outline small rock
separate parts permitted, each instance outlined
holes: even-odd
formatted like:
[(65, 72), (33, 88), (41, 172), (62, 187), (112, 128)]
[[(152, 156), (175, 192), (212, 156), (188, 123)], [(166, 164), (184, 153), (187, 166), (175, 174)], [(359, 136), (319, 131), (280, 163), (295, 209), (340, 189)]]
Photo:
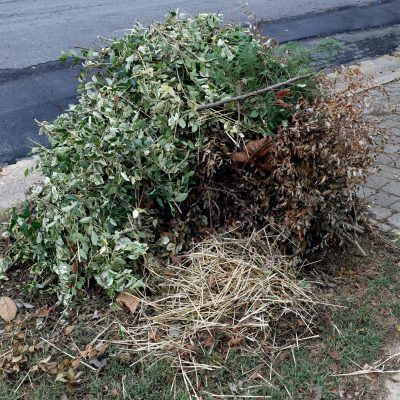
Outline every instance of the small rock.
[(0, 316), (5, 322), (9, 322), (15, 319), (17, 312), (17, 307), (15, 303), (10, 297), (4, 296), (0, 298)]

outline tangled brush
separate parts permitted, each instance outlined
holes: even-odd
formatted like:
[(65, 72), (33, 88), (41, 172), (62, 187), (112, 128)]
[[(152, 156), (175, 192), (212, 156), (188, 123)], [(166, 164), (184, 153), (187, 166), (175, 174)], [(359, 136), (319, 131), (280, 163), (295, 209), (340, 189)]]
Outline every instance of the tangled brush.
[[(344, 69), (338, 73), (342, 89), (334, 91), (335, 80), (320, 79), (321, 95), (310, 101), (304, 99), (294, 106), (286, 106), (294, 109), (288, 125), (280, 127), (274, 136), (244, 141), (237, 150), (227, 139), (223, 142), (211, 139), (203, 149), (202, 160), (197, 173), (200, 182), (196, 196), (200, 197), (199, 203), (209, 216), (214, 227), (229, 223), (246, 231), (267, 225), (281, 233), (280, 241), (284, 252), (300, 260), (308, 253), (332, 245), (340, 245), (346, 242), (358, 243), (353, 235), (364, 232), (359, 223), (362, 219), (362, 211), (355, 191), (366, 179), (373, 165), (376, 147), (371, 138), (372, 127), (365, 122), (364, 113), (368, 105), (368, 96), (359, 93), (364, 84), (358, 71)], [(290, 90), (285, 90), (281, 97), (290, 96)]]
[(220, 16), (203, 14), (193, 18), (183, 18), (171, 12), (164, 23), (156, 23), (145, 29), (138, 24), (127, 36), (105, 43), (99, 52), (84, 51), (85, 60), (81, 78), (79, 101), (51, 123), (40, 123), (41, 129), (49, 138), (52, 147), (36, 149), (40, 156), (40, 167), (46, 177), (44, 184), (33, 191), (22, 209), (14, 212), (5, 236), (9, 239), (9, 248), (0, 261), (0, 278), (15, 262), (26, 265), (34, 277), (32, 287), (42, 288), (49, 283), (64, 304), (70, 305), (77, 296), (84, 297), (87, 285), (94, 281), (113, 297), (118, 293), (143, 287), (143, 278), (146, 274), (144, 259), (153, 256), (168, 264), (168, 259), (187, 251), (193, 243), (214, 231), (222, 232), (239, 226), (244, 236), (268, 226), (280, 234), (281, 251), (301, 260), (311, 250), (350, 239), (357, 226), (358, 205), (353, 190), (363, 180), (372, 161), (367, 128), (362, 119), (363, 105), (354, 94), (357, 76), (349, 76), (349, 85), (342, 93), (331, 95), (303, 59), (282, 51), (269, 41), (258, 40), (245, 28), (223, 25)]
[[(197, 109), (201, 105), (285, 81), (293, 76), (304, 74), (309, 68), (295, 58), (279, 54), (274, 47), (256, 40), (246, 28), (223, 25), (220, 16), (203, 14), (193, 18), (183, 18), (171, 12), (164, 23), (156, 23), (147, 28), (137, 25), (124, 37), (108, 42), (99, 51), (85, 50), (78, 105), (73, 105), (53, 122), (40, 124), (42, 132), (48, 136), (52, 148), (36, 149), (40, 156), (40, 166), (46, 178), (44, 184), (33, 192), (24, 208), (15, 212), (5, 235), (11, 238), (9, 250), (0, 261), (0, 277), (15, 262), (27, 263), (39, 288), (49, 280), (63, 303), (68, 304), (78, 295), (83, 295), (87, 283), (94, 280), (113, 297), (116, 293), (142, 286), (144, 255), (169, 256), (186, 249), (188, 237), (198, 232), (197, 227), (193, 232), (187, 224), (192, 207), (188, 197), (196, 183), (195, 173), (198, 155), (208, 135), (225, 136), (237, 141), (249, 131), (262, 135), (272, 134), (274, 129), (289, 118), (290, 112), (281, 108), (272, 92), (248, 100), (242, 105), (240, 123), (235, 120), (236, 104), (228, 104), (224, 112), (202, 112)], [(295, 104), (298, 99), (311, 95), (316, 86), (312, 79), (304, 79), (301, 87), (293, 87), (294, 94), (288, 102)], [(202, 229), (208, 222), (199, 214), (197, 221)]]

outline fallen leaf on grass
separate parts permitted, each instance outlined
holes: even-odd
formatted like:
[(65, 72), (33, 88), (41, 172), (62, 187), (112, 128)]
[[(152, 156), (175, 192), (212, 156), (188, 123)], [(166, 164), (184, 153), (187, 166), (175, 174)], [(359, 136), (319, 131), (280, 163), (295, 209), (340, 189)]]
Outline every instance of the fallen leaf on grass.
[(43, 307), (36, 311), (35, 316), (37, 318), (46, 318), (52, 310), (51, 306), (50, 308), (46, 307)]
[(336, 372), (340, 371), (339, 370), (339, 369), (338, 365), (334, 364), (330, 364), (328, 367), (331, 371)]
[(148, 336), (149, 340), (151, 340), (155, 342), (159, 342), (162, 336), (162, 333), (156, 330), (152, 329), (148, 332)]
[(48, 356), (48, 357), (39, 361), (39, 364), (46, 364), (50, 361), (51, 357), (52, 356)]
[(71, 368), (66, 371), (58, 373), (55, 379), (55, 381), (74, 383), (79, 383), (80, 381), (79, 377), (83, 374), (82, 370), (77, 372)]
[(340, 360), (342, 358), (341, 354), (336, 351), (333, 351), (329, 353), (329, 355), (332, 359), (336, 360)]
[(13, 357), (11, 361), (13, 363), (17, 363), (22, 360), (23, 356), (24, 355), (18, 355), (20, 356)]
[(291, 89), (285, 89), (281, 90), (275, 93), (277, 94), (275, 95), (277, 99), (281, 99), (285, 97), (291, 96), (292, 94), (290, 90)]
[(70, 335), (74, 329), (75, 327), (75, 325), (69, 325), (71, 326), (67, 326), (64, 330), (64, 332), (66, 335)]
[(125, 292), (121, 293), (120, 293), (116, 299), (116, 302), (124, 304), (130, 311), (133, 315), (134, 314), (140, 302), (140, 299), (133, 295), (129, 293)]
[(17, 307), (15, 303), (10, 297), (4, 296), (0, 298), (0, 317), (6, 322), (10, 322), (15, 319), (17, 312)]
[(15, 334), (15, 338), (19, 340), (23, 340), (25, 337), (25, 333), (23, 332), (19, 332)]
[(81, 362), (81, 358), (79, 357), (74, 359), (70, 362), (72, 367), (75, 368), (79, 366)]
[(202, 343), (204, 347), (209, 348), (210, 348), (214, 345), (215, 341), (213, 337), (211, 336), (206, 337), (203, 341), (203, 343)]
[(231, 338), (229, 342), (231, 346), (236, 346), (240, 344), (243, 340), (244, 338), (242, 336), (238, 336), (238, 337)]
[(83, 358), (93, 359), (94, 357), (98, 357), (104, 354), (108, 347), (108, 345), (109, 344), (105, 343), (94, 347), (94, 348), (90, 346), (86, 348), (86, 349), (79, 352), (80, 356)]

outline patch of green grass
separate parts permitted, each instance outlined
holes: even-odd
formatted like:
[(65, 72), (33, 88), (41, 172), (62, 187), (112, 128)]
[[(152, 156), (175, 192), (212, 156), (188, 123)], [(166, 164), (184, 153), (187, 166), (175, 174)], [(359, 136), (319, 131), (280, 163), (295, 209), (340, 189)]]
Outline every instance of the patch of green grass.
[[(100, 399), (105, 400), (111, 398), (113, 388), (115, 393), (119, 393), (114, 398), (119, 400), (124, 398), (122, 393), (125, 391), (127, 399), (138, 400), (145, 400), (174, 399), (174, 394), (171, 392), (176, 372), (171, 368), (169, 363), (164, 361), (158, 362), (154, 360), (153, 363), (143, 368), (129, 368), (124, 364), (115, 360), (111, 360), (104, 373), (92, 380), (87, 385), (87, 392), (91, 395), (93, 399)], [(185, 400), (189, 398), (184, 388), (178, 386), (175, 395), (176, 400)]]
[(350, 300), (345, 303), (347, 309), (340, 309), (336, 311), (333, 317), (333, 321), (341, 333), (336, 333), (331, 339), (329, 347), (338, 352), (342, 355), (342, 366), (345, 367), (349, 360), (355, 361), (356, 363), (369, 362), (376, 360), (385, 338), (385, 333), (381, 328), (378, 321), (377, 310), (367, 304), (363, 304), (364, 297), (358, 302)]
[(395, 317), (400, 319), (400, 301), (395, 301), (397, 302), (393, 302), (390, 306), (390, 309), (392, 313)]
[(369, 299), (380, 295), (380, 292), (385, 289), (393, 289), (392, 280), (387, 276), (383, 275), (369, 281), (368, 284), (368, 289), (366, 294), (366, 298)]
[[(270, 393), (273, 399), (283, 400), (288, 398), (288, 392), (293, 399), (315, 398), (317, 394), (321, 395), (323, 399), (329, 400), (335, 398), (333, 393), (329, 389), (333, 384), (334, 380), (330, 376), (331, 372), (328, 367), (328, 360), (324, 358), (316, 362), (315, 358), (310, 356), (310, 349), (303, 348), (294, 350), (292, 357), (288, 359), (278, 367), (278, 371), (282, 378), (278, 381), (276, 386)], [(296, 361), (294, 363), (293, 355)]]
[(389, 277), (385, 276), (379, 276), (379, 277), (372, 280), (368, 283), (368, 286), (371, 287), (376, 287), (378, 288), (385, 287), (389, 288), (390, 287), (392, 283)]
[(181, 400), (189, 400), (190, 398), (183, 386), (178, 386), (175, 392), (171, 392), (175, 376), (175, 371), (171, 368), (169, 363), (164, 361), (160, 362), (155, 361), (151, 364), (143, 369), (135, 368), (130, 368), (126, 365), (111, 358), (109, 363), (102, 373), (99, 374), (87, 375), (84, 381), (68, 391), (63, 383), (57, 382), (49, 377), (43, 376), (37, 379), (33, 379), (34, 385), (28, 388), (21, 389), (15, 392), (15, 387), (5, 380), (0, 383), (0, 399), (15, 400), (22, 398), (32, 400), (56, 400), (60, 399), (63, 394), (67, 394), (69, 400), (106, 400), (110, 399), (121, 400), (168, 400), (172, 399)]
[[(369, 364), (381, 358), (381, 351), (389, 335), (392, 322), (388, 323), (387, 312), (391, 312), (395, 317), (400, 318), (400, 307), (397, 258), (388, 252), (386, 259), (374, 259), (372, 263), (379, 266), (378, 275), (373, 279), (354, 277), (361, 280), (356, 285), (350, 284), (350, 290), (344, 290), (334, 301), (344, 307), (337, 307), (316, 330), (321, 339), (305, 342), (304, 346), (278, 354), (269, 353), (248, 355), (232, 349), (227, 357), (217, 352), (206, 352), (197, 360), (205, 364), (221, 366), (217, 370), (197, 373), (200, 384), (199, 393), (206, 399), (211, 398), (206, 392), (217, 395), (242, 396), (269, 396), (275, 400), (285, 400), (289, 398), (301, 400), (320, 398), (327, 400), (337, 399), (338, 388), (343, 386), (342, 378), (334, 377), (335, 373), (352, 372), (359, 365)], [(29, 386), (28, 381), (14, 394), (14, 389), (26, 373), (22, 373), (13, 380), (0, 382), (0, 399), (15, 400), (28, 398), (33, 400), (58, 399), (65, 393), (69, 400), (127, 400), (149, 400), (168, 399), (189, 400), (190, 396), (181, 375), (172, 367), (169, 359), (145, 361), (132, 366), (109, 356), (107, 366), (97, 375), (86, 370), (81, 383), (68, 393), (63, 383), (53, 381), (54, 377), (39, 375), (31, 375), (33, 385)], [(85, 337), (85, 331), (77, 330), (73, 333), (75, 340), (79, 342), (78, 334)], [(274, 360), (271, 382), (269, 363)], [(194, 386), (196, 379), (195, 374), (189, 374)], [(357, 292), (353, 294), (353, 287), (361, 287)], [(44, 358), (44, 353), (38, 358)]]
[(25, 390), (22, 388), (16, 391), (17, 387), (11, 384), (5, 380), (0, 381), (0, 399), (15, 400), (25, 399), (34, 400), (43, 400), (45, 399), (50, 400), (57, 399), (57, 400), (62, 398), (62, 395), (66, 393), (66, 389), (63, 383), (51, 381), (48, 378), (43, 380), (34, 380), (34, 384), (29, 390)]

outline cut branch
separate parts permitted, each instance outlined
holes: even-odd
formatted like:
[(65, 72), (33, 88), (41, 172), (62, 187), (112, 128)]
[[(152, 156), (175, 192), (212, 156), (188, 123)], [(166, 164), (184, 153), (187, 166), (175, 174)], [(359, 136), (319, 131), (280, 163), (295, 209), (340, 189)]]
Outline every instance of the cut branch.
[(310, 77), (313, 74), (307, 74), (292, 78), (284, 82), (278, 83), (258, 90), (241, 95), (224, 99), (213, 103), (211, 103), (197, 107), (197, 111), (201, 111), (207, 109), (218, 107), (226, 104), (232, 102), (238, 101), (242, 101), (248, 98), (260, 95), (274, 90), (279, 88)]

